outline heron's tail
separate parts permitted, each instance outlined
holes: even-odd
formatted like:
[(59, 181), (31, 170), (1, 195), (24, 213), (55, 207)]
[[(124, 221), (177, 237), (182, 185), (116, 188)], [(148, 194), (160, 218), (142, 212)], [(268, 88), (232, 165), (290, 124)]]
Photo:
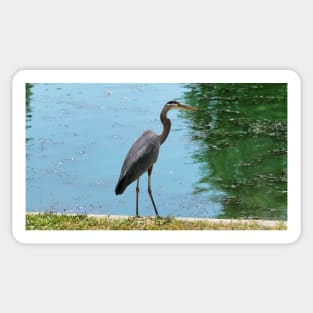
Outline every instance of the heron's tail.
[(126, 177), (124, 176), (125, 177), (121, 177), (118, 182), (116, 186), (115, 191), (116, 195), (122, 194), (126, 188), (128, 184), (127, 183)]

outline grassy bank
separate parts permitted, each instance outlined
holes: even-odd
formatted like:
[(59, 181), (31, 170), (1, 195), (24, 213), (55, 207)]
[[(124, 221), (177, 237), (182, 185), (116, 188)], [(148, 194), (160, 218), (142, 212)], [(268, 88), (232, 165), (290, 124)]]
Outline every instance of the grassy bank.
[(143, 218), (103, 216), (99, 217), (84, 215), (73, 215), (63, 214), (44, 213), (40, 214), (26, 214), (26, 229), (29, 230), (287, 230), (287, 225), (283, 222), (264, 223), (264, 221), (252, 220), (223, 220), (195, 219), (161, 218), (147, 217)]

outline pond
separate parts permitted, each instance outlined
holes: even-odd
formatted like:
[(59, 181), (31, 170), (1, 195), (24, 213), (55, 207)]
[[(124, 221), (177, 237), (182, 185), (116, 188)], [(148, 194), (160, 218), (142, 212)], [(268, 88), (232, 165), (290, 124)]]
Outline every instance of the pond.
[[(27, 84), (26, 102), (26, 211), (135, 215), (136, 183), (131, 184), (122, 195), (116, 196), (114, 191), (124, 159), (132, 143), (148, 128), (160, 134), (163, 128), (159, 118), (161, 109), (167, 101), (175, 99), (198, 108), (198, 111), (190, 112), (172, 110), (168, 115), (172, 122), (171, 131), (166, 141), (161, 147), (159, 157), (152, 174), (152, 188), (155, 201), (161, 216), (211, 217), (224, 218), (287, 219), (287, 84), (50, 84)], [(155, 215), (147, 191), (147, 173), (140, 178), (139, 211), (141, 215)]]

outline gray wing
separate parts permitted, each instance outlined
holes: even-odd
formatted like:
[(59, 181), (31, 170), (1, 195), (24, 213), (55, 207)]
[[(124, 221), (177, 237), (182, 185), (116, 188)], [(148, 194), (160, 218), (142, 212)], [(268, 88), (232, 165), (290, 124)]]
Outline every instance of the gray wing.
[(152, 166), (156, 161), (158, 157), (160, 145), (160, 141), (158, 135), (150, 131), (145, 131), (135, 142), (130, 149), (127, 155), (123, 164), (121, 172), (120, 177), (115, 190), (116, 194), (122, 194), (126, 187), (138, 178)]

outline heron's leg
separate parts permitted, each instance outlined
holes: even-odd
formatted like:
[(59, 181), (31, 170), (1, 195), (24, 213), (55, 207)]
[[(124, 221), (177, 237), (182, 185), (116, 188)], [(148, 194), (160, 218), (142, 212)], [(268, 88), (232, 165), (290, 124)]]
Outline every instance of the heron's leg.
[(152, 167), (148, 169), (148, 192), (154, 208), (155, 212), (157, 217), (159, 217), (159, 216), (154, 200), (152, 195), (151, 184), (151, 177), (153, 165)]
[(136, 217), (139, 217), (139, 213), (138, 204), (139, 193), (140, 189), (139, 188), (139, 178), (137, 179), (136, 194)]

